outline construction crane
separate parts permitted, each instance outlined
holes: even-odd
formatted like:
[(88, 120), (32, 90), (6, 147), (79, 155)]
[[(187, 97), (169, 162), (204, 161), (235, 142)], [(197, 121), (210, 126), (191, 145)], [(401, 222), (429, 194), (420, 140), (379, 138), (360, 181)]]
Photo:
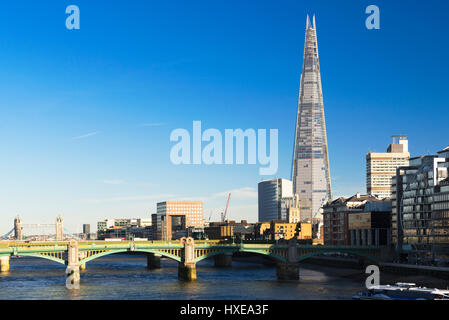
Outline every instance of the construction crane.
[(231, 193), (229, 193), (227, 200), (227, 202), (225, 210), (221, 215), (221, 218), (222, 222), (225, 222), (228, 208), (229, 206), (230, 196), (231, 198)]

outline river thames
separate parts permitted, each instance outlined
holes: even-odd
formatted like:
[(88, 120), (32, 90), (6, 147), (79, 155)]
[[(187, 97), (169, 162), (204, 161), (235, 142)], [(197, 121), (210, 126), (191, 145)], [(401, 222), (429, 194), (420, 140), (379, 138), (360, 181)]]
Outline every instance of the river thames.
[[(358, 291), (364, 289), (364, 281), (360, 277), (360, 271), (335, 269), (320, 266), (302, 265), (300, 269), (300, 281), (277, 281), (275, 267), (258, 264), (233, 261), (233, 268), (219, 269), (213, 267), (213, 260), (205, 260), (197, 265), (198, 280), (194, 282), (183, 282), (178, 280), (176, 262), (162, 258), (161, 269), (146, 270), (146, 256), (133, 256), (117, 254), (97, 259), (89, 263), (86, 270), (81, 272), (81, 290), (68, 291), (65, 287), (65, 266), (42, 259), (25, 257), (12, 259), (10, 273), (0, 274), (0, 299), (83, 300), (127, 299), (136, 300), (175, 299), (201, 300), (206, 299), (227, 300), (262, 299), (273, 300), (278, 299), (295, 300), (318, 299), (350, 299)], [(358, 279), (351, 278), (351, 273), (359, 274)]]

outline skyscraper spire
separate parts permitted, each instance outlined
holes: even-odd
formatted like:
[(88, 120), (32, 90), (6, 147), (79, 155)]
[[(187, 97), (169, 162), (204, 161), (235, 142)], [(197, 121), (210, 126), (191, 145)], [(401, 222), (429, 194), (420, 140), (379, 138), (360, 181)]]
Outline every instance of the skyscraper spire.
[(293, 160), (292, 176), (294, 193), (299, 195), (301, 203), (301, 219), (321, 219), (320, 209), (324, 203), (332, 199), (325, 119), (317, 41), (315, 16), (313, 16), (313, 25), (310, 24), (309, 16), (307, 16), (305, 37), (303, 67), (301, 76), (297, 118)]

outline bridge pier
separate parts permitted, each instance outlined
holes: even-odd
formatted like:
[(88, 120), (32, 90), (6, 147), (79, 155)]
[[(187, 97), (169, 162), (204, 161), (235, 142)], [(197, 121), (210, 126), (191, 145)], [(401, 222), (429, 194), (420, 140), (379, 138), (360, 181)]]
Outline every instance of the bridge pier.
[(189, 281), (193, 281), (197, 279), (196, 268), (196, 263), (184, 263), (180, 262), (178, 266), (178, 279), (180, 280)]
[(1, 256), (0, 259), (0, 272), (9, 272), (10, 268), (10, 256)]
[(277, 264), (276, 269), (278, 280), (299, 280), (299, 264), (297, 263), (287, 263), (283, 262)]
[(181, 252), (181, 261), (178, 267), (178, 279), (188, 281), (193, 281), (197, 279), (196, 268), (195, 256), (194, 239), (190, 237), (181, 237), (181, 243), (185, 246)]
[(287, 258), (285, 262), (278, 262), (276, 269), (277, 276), (279, 280), (299, 280), (299, 272), (298, 253), (297, 242), (295, 238), (289, 239), (288, 245)]
[(156, 269), (161, 268), (161, 256), (160, 254), (148, 253), (147, 256), (147, 269), (151, 270), (152, 269)]
[(71, 239), (67, 247), (68, 251), (68, 255), (66, 273), (66, 289), (79, 289), (80, 281), (80, 267), (79, 262), (78, 241)]
[(219, 254), (214, 256), (214, 267), (219, 268), (227, 268), (232, 267), (232, 253), (226, 253), (222, 254)]

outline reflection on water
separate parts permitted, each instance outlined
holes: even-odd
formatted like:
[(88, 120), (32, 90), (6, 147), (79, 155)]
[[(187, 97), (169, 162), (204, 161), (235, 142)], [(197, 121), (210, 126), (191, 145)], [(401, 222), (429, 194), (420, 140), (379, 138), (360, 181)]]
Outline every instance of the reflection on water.
[(300, 282), (278, 281), (274, 267), (233, 261), (233, 268), (223, 269), (213, 268), (213, 260), (204, 260), (197, 265), (197, 282), (182, 282), (177, 279), (177, 262), (162, 259), (162, 269), (146, 270), (146, 256), (134, 256), (116, 254), (94, 260), (87, 264), (87, 269), (81, 272), (81, 290), (66, 290), (65, 285), (65, 266), (43, 259), (29, 258), (11, 259), (11, 272), (0, 275), (0, 299), (116, 299), (223, 299), (348, 299), (363, 287), (364, 283), (334, 276), (315, 266), (302, 266), (300, 270)]

